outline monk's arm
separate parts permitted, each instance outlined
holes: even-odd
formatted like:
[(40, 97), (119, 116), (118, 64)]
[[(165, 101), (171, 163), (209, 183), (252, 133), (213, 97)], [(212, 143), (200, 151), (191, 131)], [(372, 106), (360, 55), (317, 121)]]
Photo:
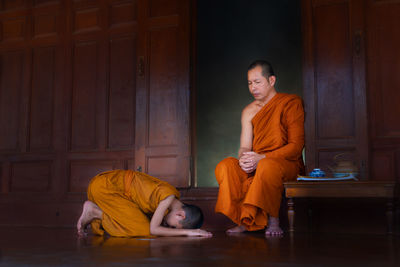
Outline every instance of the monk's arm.
[(251, 112), (250, 107), (246, 107), (242, 112), (241, 121), (241, 129), (240, 142), (240, 146), (238, 154), (238, 158), (240, 159), (244, 152), (248, 152), (252, 150), (253, 131), (253, 127), (251, 121)]
[(160, 202), (154, 213), (150, 222), (150, 234), (158, 236), (210, 236), (209, 232), (199, 229), (178, 229), (161, 226), (162, 221), (164, 217), (166, 211), (171, 205), (176, 196), (171, 195), (166, 198)]
[(285, 112), (283, 120), (287, 127), (288, 143), (280, 148), (270, 152), (265, 153), (266, 157), (279, 157), (284, 158), (290, 160), (296, 160), (301, 154), (304, 144), (304, 111), (301, 99), (299, 98), (292, 101)]
[[(242, 127), (241, 135), (240, 140), (240, 148), (238, 154), (239, 161), (239, 165), (243, 171), (247, 173), (251, 173), (256, 169), (259, 158), (255, 159), (252, 151), (253, 131), (253, 126), (251, 120), (254, 115), (254, 109), (251, 103), (250, 105), (245, 108), (242, 113), (241, 123)], [(261, 157), (265, 157), (262, 154)]]

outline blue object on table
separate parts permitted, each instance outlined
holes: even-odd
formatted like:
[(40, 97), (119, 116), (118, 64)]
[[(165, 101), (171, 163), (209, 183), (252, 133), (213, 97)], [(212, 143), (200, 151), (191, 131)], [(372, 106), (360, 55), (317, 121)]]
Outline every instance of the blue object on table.
[(313, 170), (313, 171), (309, 173), (309, 176), (312, 177), (325, 177), (325, 172), (318, 168), (314, 169)]

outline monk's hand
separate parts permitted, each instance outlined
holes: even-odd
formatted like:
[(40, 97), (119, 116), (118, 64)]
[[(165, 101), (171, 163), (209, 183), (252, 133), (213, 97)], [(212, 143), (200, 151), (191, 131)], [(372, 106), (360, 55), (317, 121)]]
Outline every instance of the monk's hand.
[(243, 171), (244, 171), (247, 173), (251, 173), (256, 170), (258, 162), (262, 159), (265, 158), (265, 155), (259, 154), (255, 152), (251, 151), (247, 152), (243, 152), (243, 153), (239, 160), (239, 164)]
[(201, 229), (192, 229), (188, 230), (188, 231), (186, 235), (189, 236), (196, 236), (207, 237), (211, 237), (212, 235), (212, 233)]

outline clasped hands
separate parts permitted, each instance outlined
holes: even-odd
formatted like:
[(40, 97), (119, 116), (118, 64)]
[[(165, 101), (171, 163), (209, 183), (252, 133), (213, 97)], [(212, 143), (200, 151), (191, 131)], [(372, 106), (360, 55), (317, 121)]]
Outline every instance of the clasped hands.
[(244, 171), (247, 173), (251, 173), (255, 171), (257, 167), (258, 162), (262, 159), (265, 158), (265, 155), (259, 154), (255, 152), (251, 151), (247, 151), (249, 152), (243, 152), (239, 159), (239, 164), (243, 171)]

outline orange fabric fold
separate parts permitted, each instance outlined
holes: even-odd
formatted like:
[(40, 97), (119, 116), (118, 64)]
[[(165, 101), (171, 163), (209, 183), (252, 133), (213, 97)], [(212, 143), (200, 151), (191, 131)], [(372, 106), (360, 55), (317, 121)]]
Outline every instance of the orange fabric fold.
[(304, 173), (304, 166), (302, 158), (302, 151), (304, 144), (304, 112), (301, 98), (295, 95), (278, 93), (252, 118), (253, 130), (253, 151), (267, 156), (259, 161), (255, 173), (247, 174), (240, 168), (238, 159), (231, 157), (225, 159), (218, 164), (215, 171), (216, 178), (219, 184), (219, 193), (215, 211), (226, 215), (236, 224), (245, 226), (250, 231), (263, 229), (268, 223), (268, 215), (278, 218), (283, 189), (283, 182), (297, 179), (297, 175)]
[(112, 236), (122, 237), (139, 236), (146, 236), (150, 235), (150, 220), (160, 201), (171, 195), (175, 195), (179, 199), (179, 193), (172, 185), (146, 174), (129, 170), (115, 170), (102, 173), (94, 177), (91, 181), (88, 188), (88, 199), (98, 205), (103, 212), (103, 216), (101, 220), (94, 220), (91, 224), (93, 233), (100, 235), (104, 235), (104, 230)]

